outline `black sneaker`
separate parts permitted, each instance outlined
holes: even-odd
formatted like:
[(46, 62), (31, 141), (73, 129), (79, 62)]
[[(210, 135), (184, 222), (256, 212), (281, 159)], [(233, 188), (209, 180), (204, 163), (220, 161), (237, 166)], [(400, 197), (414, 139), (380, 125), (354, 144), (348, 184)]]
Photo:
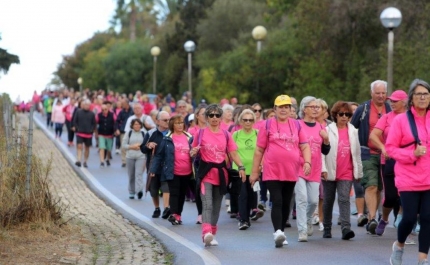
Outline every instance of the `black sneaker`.
[(161, 212), (160, 208), (157, 207), (154, 211), (152, 217), (153, 218), (159, 218), (161, 213)]
[(88, 168), (88, 166), (86, 162), (84, 162), (83, 165), (84, 168)]
[(140, 190), (137, 194), (138, 199), (141, 199), (143, 196), (143, 192), (141, 191)]
[(100, 164), (100, 167), (104, 167), (105, 165), (102, 161)]
[(250, 218), (252, 221), (256, 221), (260, 218), (264, 216), (264, 211), (263, 211), (259, 209), (257, 210), (253, 210), (251, 214)]
[(166, 207), (163, 212), (162, 217), (163, 219), (167, 219), (169, 217), (170, 213), (170, 208), (168, 207)]
[(106, 165), (109, 166), (111, 165), (109, 160), (106, 160)]
[(351, 230), (348, 228), (344, 228), (342, 231), (342, 239), (344, 240), (348, 240), (355, 237), (355, 233)]
[(170, 216), (169, 214), (168, 221), (172, 223), (172, 225), (179, 225), (180, 223), (179, 221), (174, 214), (171, 214)]
[(324, 228), (323, 237), (324, 238), (332, 238), (331, 229), (332, 228)]
[(237, 218), (237, 213), (231, 213), (230, 216), (231, 219)]
[(81, 167), (81, 162), (77, 161), (76, 163), (75, 161), (75, 165), (78, 167)]
[(239, 230), (245, 230), (249, 228), (250, 226), (248, 222), (244, 221), (240, 221), (238, 224), (239, 228)]
[(124, 168), (125, 166), (126, 168), (126, 164), (124, 163), (120, 166)]
[(129, 199), (134, 199), (135, 197), (135, 195), (133, 194), (129, 194)]
[(366, 227), (368, 232), (371, 234), (376, 234), (376, 229), (378, 224), (376, 220), (374, 219), (372, 219), (367, 225)]
[(287, 228), (291, 228), (292, 227), (290, 222), (288, 221), (290, 220), (287, 220), (285, 226)]
[(368, 221), (368, 219), (366, 215), (362, 215), (358, 218), (357, 223), (357, 225), (360, 227), (362, 227), (366, 225)]

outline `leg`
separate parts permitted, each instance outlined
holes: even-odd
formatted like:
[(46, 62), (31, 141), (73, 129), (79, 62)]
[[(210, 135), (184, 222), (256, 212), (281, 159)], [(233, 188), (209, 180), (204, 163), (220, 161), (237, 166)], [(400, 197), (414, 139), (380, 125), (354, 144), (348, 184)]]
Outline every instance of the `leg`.
[(143, 175), (146, 162), (145, 156), (141, 158), (135, 160), (135, 190), (138, 192), (143, 192), (144, 188)]
[(428, 190), (421, 193), (421, 206), (419, 215), (421, 227), (419, 235), (419, 260), (422, 260), (427, 259), (428, 254), (430, 246), (430, 191)]
[[(171, 180), (167, 181), (169, 189), (170, 197), (169, 195), (169, 200), (170, 210), (172, 214), (179, 214), (180, 216), (179, 207), (179, 199), (180, 193), (181, 177), (175, 175), (173, 179), (174, 180)], [(163, 195), (164, 197), (164, 192)]]
[(65, 124), (61, 123), (58, 125), (60, 125), (59, 130), (59, 137), (61, 138), (63, 130), (63, 125)]
[(417, 216), (419, 212), (420, 200), (420, 196), (419, 192), (400, 192), (400, 196), (403, 209), (403, 217), (398, 227), (397, 236), (397, 243), (399, 247), (404, 247), (404, 243), (407, 237), (411, 232), (417, 220)]
[(198, 214), (198, 215), (202, 215), (202, 201), (200, 193), (196, 192), (196, 180), (193, 178), (191, 178), (190, 181), (190, 186), (191, 186), (194, 193), (195, 194), (196, 206)]
[(379, 186), (381, 182), (382, 184), (380, 173), (380, 155), (371, 155), (370, 159), (362, 162), (363, 164), (363, 173), (364, 177), (363, 178), (362, 183), (365, 189), (365, 198), (366, 204), (368, 208), (369, 213), (368, 215), (369, 219), (369, 223), (374, 219), (376, 219), (376, 211), (377, 213), (380, 197), (380, 190), (383, 188)]
[[(180, 179), (179, 200), (178, 198), (178, 214), (181, 215), (185, 201), (185, 197), (187, 190), (189, 181), (192, 175), (188, 175), (190, 176), (181, 176)], [(169, 189), (170, 191), (170, 188)]]
[(127, 168), (129, 180), (128, 185), (128, 189), (130, 196), (132, 195), (134, 196), (136, 192), (135, 186), (136, 178), (136, 173), (135, 175), (136, 169), (136, 159), (133, 159), (127, 158), (126, 163), (127, 161)]
[(163, 195), (163, 205), (166, 210), (167, 207), (168, 209), (170, 205), (169, 203), (170, 193), (168, 187), (168, 185), (166, 181), (161, 181), (160, 188), (161, 191)]
[(78, 162), (81, 162), (82, 156), (83, 143), (79, 143), (78, 141), (77, 146), (77, 158)]
[(85, 145), (84, 160), (84, 162), (87, 162), (89, 157), (90, 147), (90, 146)]
[(333, 207), (336, 195), (336, 182), (334, 181), (323, 181), (324, 189), (323, 210), (324, 221), (323, 224), (325, 229), (331, 229), (332, 225), (332, 219)]
[(304, 178), (299, 177), (297, 182), (295, 186), (295, 200), (296, 206), (297, 226), (299, 234), (302, 233), (306, 233), (307, 229), (307, 213), (306, 208), (307, 210), (308, 202), (307, 182)]
[(313, 215), (317, 207), (318, 202), (319, 198), (319, 189), (320, 183), (316, 182), (308, 182), (306, 183), (307, 189), (307, 196), (308, 200), (306, 212), (307, 216), (307, 225), (312, 227), (312, 221)]
[(240, 193), (241, 185), (242, 182), (240, 178), (233, 178), (232, 182), (231, 183), (231, 187), (229, 191), (230, 195), (230, 199), (231, 213), (236, 214), (239, 212), (239, 197)]
[(295, 185), (296, 185), (296, 182), (292, 182), (286, 181), (282, 183), (282, 192), (281, 190), (282, 196), (282, 230), (280, 231), (284, 231), (285, 226), (288, 219), (289, 214), (290, 210), (290, 206), (289, 202), (291, 202), (293, 197)]
[(203, 223), (202, 226), (202, 235), (203, 239), (206, 234), (211, 233), (212, 233), (212, 227), (211, 223), (213, 211), (213, 194), (212, 196), (214, 186), (211, 184), (204, 182), (203, 184), (204, 188), (205, 189), (201, 191), (202, 207), (203, 205), (202, 218)]
[(219, 219), (221, 206), (223, 197), (220, 193), (220, 189), (219, 186), (213, 186), (212, 199), (213, 204), (212, 211), (211, 224), (212, 226), (216, 226)]
[(271, 218), (274, 231), (280, 230), (283, 231), (283, 227), (282, 223), (283, 219), (282, 212), (282, 197), (280, 181), (267, 181), (266, 184), (268, 189), (270, 193), (272, 204)]
[[(122, 164), (125, 164), (126, 162), (126, 150), (123, 148), (121, 148), (121, 160)], [(121, 133), (120, 135), (120, 139), (121, 143), (122, 143), (124, 135), (124, 133)]]
[(150, 188), (150, 193), (152, 198), (153, 204), (156, 209), (159, 208), (159, 190), (161, 185), (160, 180), (160, 176), (158, 175), (153, 176), (155, 177), (151, 177)]
[(336, 181), (336, 185), (338, 197), (338, 201), (340, 217), (341, 225), (341, 229), (350, 229), (351, 225), (350, 220), (350, 192), (352, 184), (352, 181)]

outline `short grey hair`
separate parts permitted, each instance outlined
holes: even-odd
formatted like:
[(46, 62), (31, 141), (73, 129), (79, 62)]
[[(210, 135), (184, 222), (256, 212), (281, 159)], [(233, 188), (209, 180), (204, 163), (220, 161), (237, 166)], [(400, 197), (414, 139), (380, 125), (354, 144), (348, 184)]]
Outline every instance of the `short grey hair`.
[(328, 109), (328, 105), (325, 100), (324, 100), (320, 98), (319, 98), (317, 99), (316, 100), (317, 104), (318, 104), (323, 108), (327, 110)]
[(89, 104), (90, 105), (91, 104), (91, 100), (87, 99), (84, 99), (82, 103), (83, 104)]
[(164, 114), (165, 114), (170, 117), (170, 114), (166, 111), (159, 111), (156, 117), (157, 120), (160, 120), (161, 115)]
[(136, 102), (133, 104), (133, 109), (137, 107), (143, 109), (142, 105), (140, 103)]
[(178, 106), (182, 105), (187, 106), (187, 105), (186, 101), (182, 100), (178, 100), (176, 104), (176, 106)]
[(413, 95), (415, 91), (418, 86), (422, 86), (425, 87), (430, 93), (430, 86), (426, 81), (419, 79), (414, 79), (409, 87), (408, 98), (408, 107), (410, 108), (412, 105), (412, 101)]
[(385, 88), (385, 92), (387, 92), (387, 89), (388, 85), (386, 81), (382, 80), (375, 80), (375, 81), (371, 83), (370, 88), (371, 88), (371, 92), (374, 92), (374, 89), (375, 85), (382, 83), (383, 84)]
[(244, 109), (240, 114), (238, 118), (239, 121), (241, 121), (243, 116), (247, 114), (251, 114), (254, 120), (254, 122), (256, 121), (256, 117), (254, 112), (249, 109)]
[(313, 101), (317, 101), (317, 99), (315, 97), (311, 96), (307, 96), (303, 98), (300, 104), (299, 114), (298, 112), (298, 114), (301, 119), (303, 119), (305, 115), (304, 110), (307, 105), (311, 102)]
[(220, 108), (218, 104), (212, 104), (208, 106), (207, 105), (205, 112), (205, 116), (208, 117), (208, 115), (214, 112), (218, 112), (222, 117), (223, 112), (222, 108)]
[(234, 107), (232, 105), (228, 104), (224, 104), (222, 107), (222, 110), (225, 111), (229, 110), (232, 111), (234, 110)]

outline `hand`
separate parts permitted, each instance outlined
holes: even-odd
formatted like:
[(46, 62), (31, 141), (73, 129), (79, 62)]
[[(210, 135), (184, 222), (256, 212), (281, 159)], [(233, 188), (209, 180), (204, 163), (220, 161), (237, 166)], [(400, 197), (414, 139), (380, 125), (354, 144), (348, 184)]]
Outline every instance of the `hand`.
[(154, 173), (150, 173), (149, 176), (151, 177), (155, 177), (155, 174)]
[(305, 176), (308, 176), (310, 174), (311, 170), (311, 165), (308, 163), (304, 163), (303, 168), (303, 169)]
[(239, 175), (243, 183), (247, 182), (246, 181), (246, 174), (244, 170), (239, 170)]
[(381, 151), (381, 155), (382, 155), (386, 158), (384, 159), (389, 159), (390, 158), (388, 154), (385, 149), (386, 148), (382, 148)]
[(116, 137), (117, 136), (120, 135), (120, 131), (117, 129), (115, 132)]
[(327, 133), (326, 130), (323, 129), (319, 131), (321, 132), (319, 133), (322, 138), (325, 142), (329, 141), (329, 138)]
[(420, 145), (418, 145), (415, 150), (414, 153), (414, 154), (416, 157), (420, 157), (426, 155), (426, 149), (428, 149), (424, 146)]
[(71, 130), (75, 132), (76, 128), (75, 130), (75, 127), (72, 127)]
[(321, 178), (326, 181), (327, 181), (327, 175), (328, 177), (327, 172), (322, 172), (321, 174)]
[(147, 148), (152, 149), (153, 149), (158, 145), (154, 142), (149, 142), (146, 144)]
[(193, 147), (190, 151), (190, 156), (193, 157), (199, 152), (200, 148), (200, 146), (196, 146), (198, 147)]
[(259, 174), (257, 173), (252, 173), (250, 176), (249, 181), (251, 185), (252, 188), (254, 184), (259, 178)]

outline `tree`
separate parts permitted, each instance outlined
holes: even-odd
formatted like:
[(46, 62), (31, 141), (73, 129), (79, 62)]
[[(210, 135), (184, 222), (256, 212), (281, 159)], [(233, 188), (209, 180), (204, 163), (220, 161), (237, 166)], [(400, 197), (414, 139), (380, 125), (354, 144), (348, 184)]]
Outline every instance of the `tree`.
[[(19, 64), (20, 62), (19, 57), (16, 55), (8, 53), (7, 50), (0, 48), (0, 72), (2, 72), (6, 75), (9, 70), (10, 66), (13, 64)], [(1, 34), (0, 36), (0, 41), (1, 39)]]

